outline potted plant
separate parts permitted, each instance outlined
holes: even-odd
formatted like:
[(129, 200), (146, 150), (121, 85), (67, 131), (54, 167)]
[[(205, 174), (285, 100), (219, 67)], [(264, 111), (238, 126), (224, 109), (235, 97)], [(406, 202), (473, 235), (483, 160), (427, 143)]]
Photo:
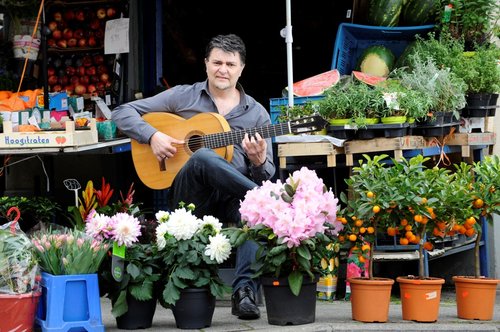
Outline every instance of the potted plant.
[(476, 236), (474, 250), (474, 276), (453, 276), (456, 290), (457, 314), (459, 318), (466, 319), (491, 320), (493, 315), (497, 285), (500, 281), (499, 279), (482, 277), (479, 254), (480, 244), (482, 240), (483, 222), (492, 223), (494, 214), (500, 214), (500, 194), (498, 189), (500, 185), (500, 156), (492, 155), (470, 165), (461, 163), (456, 172), (459, 176), (467, 195), (467, 201), (464, 205), (472, 212), (467, 218), (462, 218), (455, 228), (470, 237)]
[[(358, 256), (359, 268), (363, 269), (368, 265), (368, 271), (361, 271), (360, 277), (348, 276), (347, 280), (351, 289), (351, 296), (352, 318), (357, 321), (370, 322), (386, 322), (388, 318), (391, 291), (394, 280), (389, 278), (383, 278), (375, 277), (373, 273), (373, 252), (376, 242), (377, 232), (384, 229), (384, 225), (388, 222), (388, 214), (382, 212), (380, 203), (389, 200), (392, 193), (391, 181), (385, 177), (387, 170), (384, 163), (388, 156), (382, 155), (371, 157), (364, 155), (366, 162), (360, 159), (360, 165), (353, 168), (353, 174), (345, 181), (348, 186), (348, 194), (342, 192), (340, 198), (345, 207), (339, 213), (339, 220), (345, 225), (339, 236), (351, 249), (351, 255)], [(368, 277), (361, 277), (364, 273)], [(367, 302), (367, 298), (373, 299)]]
[(16, 206), (8, 210), (7, 216), (9, 217), (11, 213), (16, 213), (15, 217), (12, 221), (0, 226), (0, 313), (3, 318), (0, 323), (0, 330), (10, 331), (19, 329), (26, 330), (31, 330), (34, 324), (35, 312), (41, 293), (38, 283), (39, 279), (37, 259), (29, 238), (20, 228), (18, 222), (20, 213)]
[(243, 228), (233, 230), (231, 237), (236, 247), (247, 240), (254, 240), (260, 247), (256, 254), (254, 277), (260, 278), (264, 289), (268, 319), (269, 323), (275, 325), (304, 324), (313, 322), (315, 318), (316, 282), (318, 281), (320, 262), (323, 257), (324, 248), (333, 242), (333, 237), (343, 225), (336, 219), (337, 205), (338, 201), (331, 190), (327, 188), (313, 170), (304, 167), (289, 176), (285, 183), (267, 181), (247, 193), (241, 204), (240, 211), (243, 222)]
[(18, 196), (4, 196), (0, 198), (0, 216), (7, 220), (7, 211), (12, 207), (18, 207), (20, 211), (20, 226), (23, 231), (27, 232), (35, 226), (42, 229), (46, 228), (49, 224), (54, 222), (55, 217), (61, 212), (61, 206), (55, 201), (47, 197), (36, 196), (32, 197)]
[(186, 205), (182, 202), (179, 208), (172, 212), (160, 211), (155, 214), (159, 224), (156, 231), (156, 244), (164, 266), (161, 279), (163, 290), (160, 302), (164, 307), (172, 309), (178, 328), (185, 328), (195, 329), (209, 327), (212, 321), (216, 298), (231, 292), (231, 288), (225, 284), (219, 275), (219, 265), (229, 258), (232, 248), (229, 239), (222, 231), (222, 223), (216, 218), (212, 216), (205, 216), (201, 220), (192, 213), (196, 207), (192, 204)]
[[(64, 228), (59, 229), (50, 227), (46, 230), (41, 230), (32, 234), (31, 239), (42, 270), (42, 276), (41, 285), (44, 290), (36, 320), (37, 324), (44, 329), (51, 329), (62, 328), (63, 317), (62, 312), (68, 317), (73, 317), (76, 322), (67, 322), (65, 326), (80, 327), (85, 327), (85, 322), (93, 321), (94, 326), (103, 328), (101, 318), (99, 289), (97, 285), (98, 279), (97, 273), (100, 266), (107, 254), (108, 244), (96, 240), (81, 231)], [(86, 298), (85, 304), (80, 304), (82, 298)]]

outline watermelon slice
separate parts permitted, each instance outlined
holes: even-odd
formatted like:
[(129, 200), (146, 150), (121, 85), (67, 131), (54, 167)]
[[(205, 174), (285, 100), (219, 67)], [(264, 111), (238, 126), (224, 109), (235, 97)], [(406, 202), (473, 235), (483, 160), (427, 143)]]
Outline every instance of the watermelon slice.
[(310, 77), (300, 81), (293, 84), (293, 91), (295, 96), (302, 97), (315, 96), (322, 95), (325, 90), (330, 87), (334, 85), (338, 82), (340, 78), (340, 74), (337, 68), (311, 77)]
[(353, 76), (358, 80), (365, 83), (366, 84), (373, 86), (377, 85), (377, 84), (386, 80), (386, 77), (384, 77), (372, 75), (358, 71), (352, 71)]

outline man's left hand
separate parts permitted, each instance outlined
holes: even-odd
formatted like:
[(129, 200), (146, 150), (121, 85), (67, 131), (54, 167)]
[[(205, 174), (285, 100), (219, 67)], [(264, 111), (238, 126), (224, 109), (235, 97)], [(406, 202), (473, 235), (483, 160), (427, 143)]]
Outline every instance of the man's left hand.
[(242, 146), (248, 157), (251, 163), (255, 166), (259, 166), (263, 165), (266, 160), (267, 154), (267, 144), (266, 140), (261, 137), (259, 133), (257, 133), (251, 137), (246, 133), (242, 142)]

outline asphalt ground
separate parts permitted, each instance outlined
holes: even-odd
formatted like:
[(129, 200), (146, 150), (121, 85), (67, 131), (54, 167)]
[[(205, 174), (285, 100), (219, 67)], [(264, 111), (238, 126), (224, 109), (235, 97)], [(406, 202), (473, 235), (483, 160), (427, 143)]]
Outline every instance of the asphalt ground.
[[(438, 321), (430, 323), (423, 323), (403, 320), (400, 298), (393, 297), (389, 309), (389, 320), (384, 323), (365, 323), (352, 320), (350, 302), (345, 300), (325, 301), (317, 300), (316, 305), (316, 315), (314, 323), (291, 326), (277, 326), (268, 324), (265, 305), (259, 305), (261, 312), (261, 318), (257, 320), (240, 320), (236, 317), (231, 315), (231, 309), (229, 300), (218, 300), (211, 326), (198, 331), (314, 331), (322, 332), (337, 331), (381, 331), (403, 331), (407, 332), (420, 331), (469, 331), (500, 332), (500, 295), (498, 291), (493, 319), (489, 321), (470, 320), (458, 319), (455, 298), (454, 290), (442, 290)], [(153, 320), (152, 326), (144, 331), (156, 332), (157, 331), (178, 330), (172, 312), (158, 305)], [(107, 332), (124, 331), (116, 328), (116, 320), (111, 314), (110, 300), (102, 297), (101, 302), (102, 318)]]

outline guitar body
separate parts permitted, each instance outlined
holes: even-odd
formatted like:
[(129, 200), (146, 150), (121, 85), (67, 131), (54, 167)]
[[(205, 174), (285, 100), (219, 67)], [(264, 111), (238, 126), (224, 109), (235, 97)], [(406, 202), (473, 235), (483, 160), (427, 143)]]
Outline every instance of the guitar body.
[[(204, 146), (202, 142), (202, 136), (230, 131), (229, 123), (219, 114), (215, 113), (201, 113), (194, 116), (189, 119), (185, 119), (174, 114), (161, 112), (154, 112), (143, 115), (143, 119), (158, 130), (172, 137), (180, 140), (184, 140), (184, 144), (177, 147), (177, 152), (173, 157), (161, 162), (158, 161), (149, 144), (141, 144), (134, 140), (131, 141), (131, 153), (136, 171), (141, 181), (150, 188), (159, 190), (170, 187), (176, 175), (194, 152)], [(212, 149), (220, 156), (229, 161), (233, 158), (233, 144), (228, 146)]]

